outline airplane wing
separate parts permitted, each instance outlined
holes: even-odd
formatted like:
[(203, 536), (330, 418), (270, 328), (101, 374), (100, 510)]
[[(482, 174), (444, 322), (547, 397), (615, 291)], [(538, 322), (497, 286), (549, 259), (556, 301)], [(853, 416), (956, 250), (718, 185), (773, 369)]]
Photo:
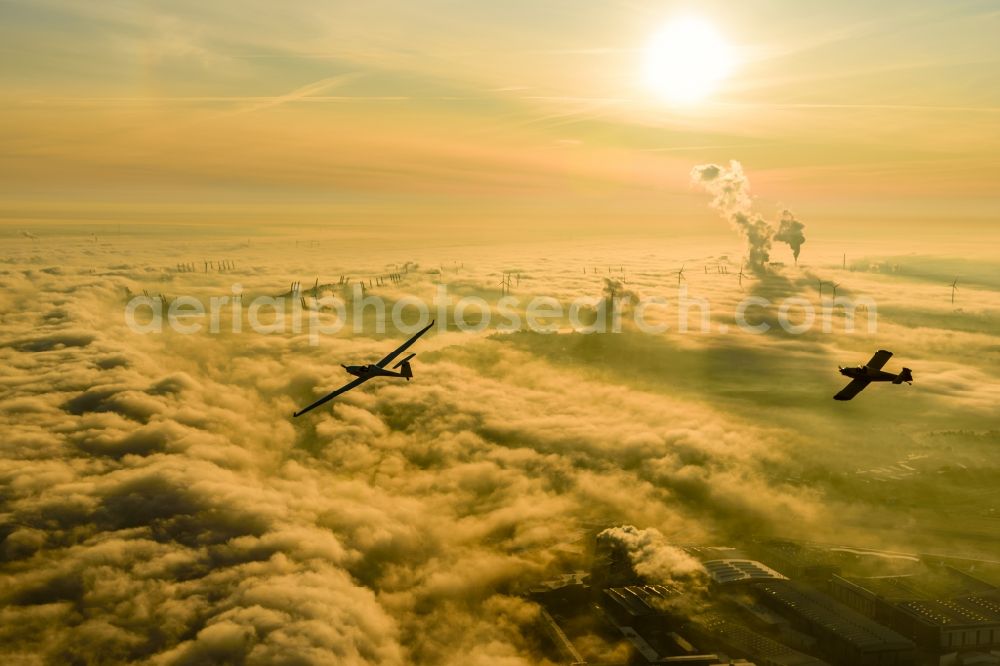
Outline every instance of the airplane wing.
[(360, 385), (371, 377), (360, 377), (321, 398), (315, 402), (293, 414), (294, 418), (300, 416), (311, 410), (324, 404), (341, 394), (346, 392)]
[(432, 327), (433, 327), (435, 322), (433, 320), (429, 325), (415, 334), (408, 340), (399, 347), (390, 353), (375, 365), (378, 367), (383, 368), (387, 365), (400, 354), (408, 348), (421, 336)]
[(880, 370), (892, 356), (892, 352), (884, 350), (878, 350), (867, 364), (866, 366), (875, 370)]
[(870, 380), (865, 378), (854, 378), (847, 386), (834, 396), (835, 400), (845, 401), (850, 400), (854, 397), (870, 384)]

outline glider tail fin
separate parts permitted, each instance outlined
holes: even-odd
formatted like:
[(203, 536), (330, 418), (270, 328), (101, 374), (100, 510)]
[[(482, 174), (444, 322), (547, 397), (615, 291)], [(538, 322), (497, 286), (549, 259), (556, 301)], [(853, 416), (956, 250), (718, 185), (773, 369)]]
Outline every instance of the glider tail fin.
[(399, 368), (401, 376), (405, 377), (409, 381), (413, 376), (411, 367), (409, 361), (417, 354), (411, 353), (392, 367), (394, 369)]
[(912, 383), (913, 379), (911, 370), (904, 367), (897, 377), (893, 382), (895, 384), (900, 384), (904, 382)]

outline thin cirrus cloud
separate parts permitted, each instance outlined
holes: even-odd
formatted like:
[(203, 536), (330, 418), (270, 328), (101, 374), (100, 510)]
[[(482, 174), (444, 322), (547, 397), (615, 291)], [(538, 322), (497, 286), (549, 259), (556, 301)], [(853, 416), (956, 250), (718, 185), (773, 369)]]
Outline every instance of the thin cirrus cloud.
[[(693, 113), (675, 113), (635, 89), (638, 54), (656, 15), (651, 7), (636, 6), (609, 16), (607, 8), (521, 7), (497, 17), (485, 6), (445, 12), (429, 7), (379, 14), (362, 7), (300, 6), (296, 12), (278, 12), (263, 5), (231, 15), (226, 5), (155, 11), (120, 6), (86, 7), (56, 2), (17, 6), (8, 35), (27, 54), (19, 70), (4, 72), (9, 103), (3, 114), (10, 140), (27, 148), (0, 164), (10, 184), (29, 177), (51, 194), (84, 187), (112, 194), (137, 178), (156, 191), (159, 181), (187, 190), (258, 190), (262, 183), (291, 195), (302, 189), (321, 193), (324, 182), (339, 190), (412, 193), (413, 183), (448, 194), (537, 197), (538, 187), (492, 190), (484, 184), (517, 180), (509, 165), (530, 162), (544, 186), (603, 162), (606, 187), (624, 186), (654, 195), (664, 185), (674, 197), (687, 195), (684, 179), (660, 174), (686, 170), (668, 159), (661, 164), (635, 164), (631, 149), (663, 145), (663, 134), (697, 134), (698, 161), (719, 161), (718, 147), (744, 143), (767, 148), (766, 160), (780, 168), (803, 168), (802, 197), (817, 197), (808, 170), (827, 169), (826, 183), (865, 202), (872, 198), (856, 165), (882, 159), (894, 150), (916, 161), (964, 158), (986, 178), (958, 183), (946, 179), (935, 189), (926, 186), (934, 167), (905, 169), (895, 188), (941, 199), (972, 189), (988, 200), (991, 143), (982, 139), (998, 105), (986, 94), (955, 86), (991, 64), (975, 49), (983, 42), (978, 31), (966, 32), (958, 53), (940, 47), (959, 30), (978, 25), (976, 12), (914, 7), (904, 17), (848, 15), (833, 23), (782, 9), (783, 25), (760, 24), (774, 6), (717, 17), (748, 58), (718, 95)], [(960, 77), (938, 75), (918, 86), (905, 72), (923, 63), (980, 63)], [(339, 158), (344, 168), (373, 158), (380, 163), (366, 179), (364, 166), (348, 181), (327, 166)], [(579, 159), (552, 159), (552, 144), (576, 141), (589, 151)], [(456, 151), (497, 157), (449, 165)], [(784, 44), (762, 61), (750, 45)], [(893, 197), (902, 212), (922, 210), (900, 192)], [(901, 35), (890, 40), (876, 39), (893, 19)], [(60, 33), (52, 17), (77, 28), (74, 37)], [(822, 80), (827, 96), (800, 97)], [(816, 37), (788, 46), (788, 34), (812, 34)], [(577, 190), (569, 186), (551, 195), (564, 200)], [(827, 55), (852, 45), (843, 58)], [(427, 137), (417, 148), (410, 136)], [(43, 185), (34, 175), (48, 173)]]

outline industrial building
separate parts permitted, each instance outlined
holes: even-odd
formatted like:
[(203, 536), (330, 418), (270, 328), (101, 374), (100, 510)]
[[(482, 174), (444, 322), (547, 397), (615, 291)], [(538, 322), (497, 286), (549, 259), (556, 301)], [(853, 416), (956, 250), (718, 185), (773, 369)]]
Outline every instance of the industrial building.
[(937, 567), (916, 575), (863, 578), (834, 576), (830, 584), (831, 593), (843, 603), (913, 639), (924, 651), (939, 654), (1000, 648), (1000, 591), (989, 584), (949, 567)]
[(759, 601), (788, 618), (795, 628), (815, 638), (817, 649), (832, 663), (844, 666), (908, 666), (916, 662), (916, 647), (913, 642), (890, 628), (881, 625), (845, 605), (818, 591), (794, 582), (777, 580), (755, 583), (752, 587)]
[(728, 651), (734, 654), (745, 656), (759, 666), (829, 666), (828, 662), (796, 650), (750, 629), (741, 623), (735, 622), (720, 615), (713, 614), (698, 620), (695, 624), (695, 635), (703, 640), (721, 645)]
[(600, 607), (608, 619), (621, 633), (623, 638), (630, 643), (637, 654), (648, 663), (718, 664), (719, 658), (716, 654), (702, 653), (686, 638), (680, 632), (687, 621), (686, 613), (675, 613), (674, 605), (685, 601), (677, 589), (662, 585), (633, 585), (603, 590)]
[(683, 546), (683, 550), (700, 561), (704, 572), (674, 580), (668, 575), (653, 579), (637, 573), (630, 553), (621, 542), (596, 533), (589, 563), (575, 558), (572, 563), (590, 570), (572, 570), (536, 584), (526, 593), (542, 606), (540, 634), (553, 661), (565, 664), (695, 664), (699, 666), (734, 663), (774, 666), (1000, 666), (1000, 589), (977, 576), (988, 563), (963, 559), (961, 568), (949, 562), (911, 554), (779, 540), (752, 541), (735, 547)]
[(720, 586), (766, 580), (787, 580), (786, 576), (757, 561), (745, 559), (723, 559), (702, 562), (713, 583)]

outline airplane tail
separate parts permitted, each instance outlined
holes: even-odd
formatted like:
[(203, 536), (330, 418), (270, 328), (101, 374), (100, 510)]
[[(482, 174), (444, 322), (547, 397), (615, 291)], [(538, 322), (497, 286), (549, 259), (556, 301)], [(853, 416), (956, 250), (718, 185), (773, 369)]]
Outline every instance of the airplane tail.
[(409, 381), (413, 376), (411, 367), (409, 361), (417, 354), (411, 353), (392, 367), (393, 369), (400, 368), (400, 374)]
[(911, 369), (904, 367), (897, 377), (893, 382), (895, 384), (900, 384), (904, 382), (912, 383), (913, 379)]

